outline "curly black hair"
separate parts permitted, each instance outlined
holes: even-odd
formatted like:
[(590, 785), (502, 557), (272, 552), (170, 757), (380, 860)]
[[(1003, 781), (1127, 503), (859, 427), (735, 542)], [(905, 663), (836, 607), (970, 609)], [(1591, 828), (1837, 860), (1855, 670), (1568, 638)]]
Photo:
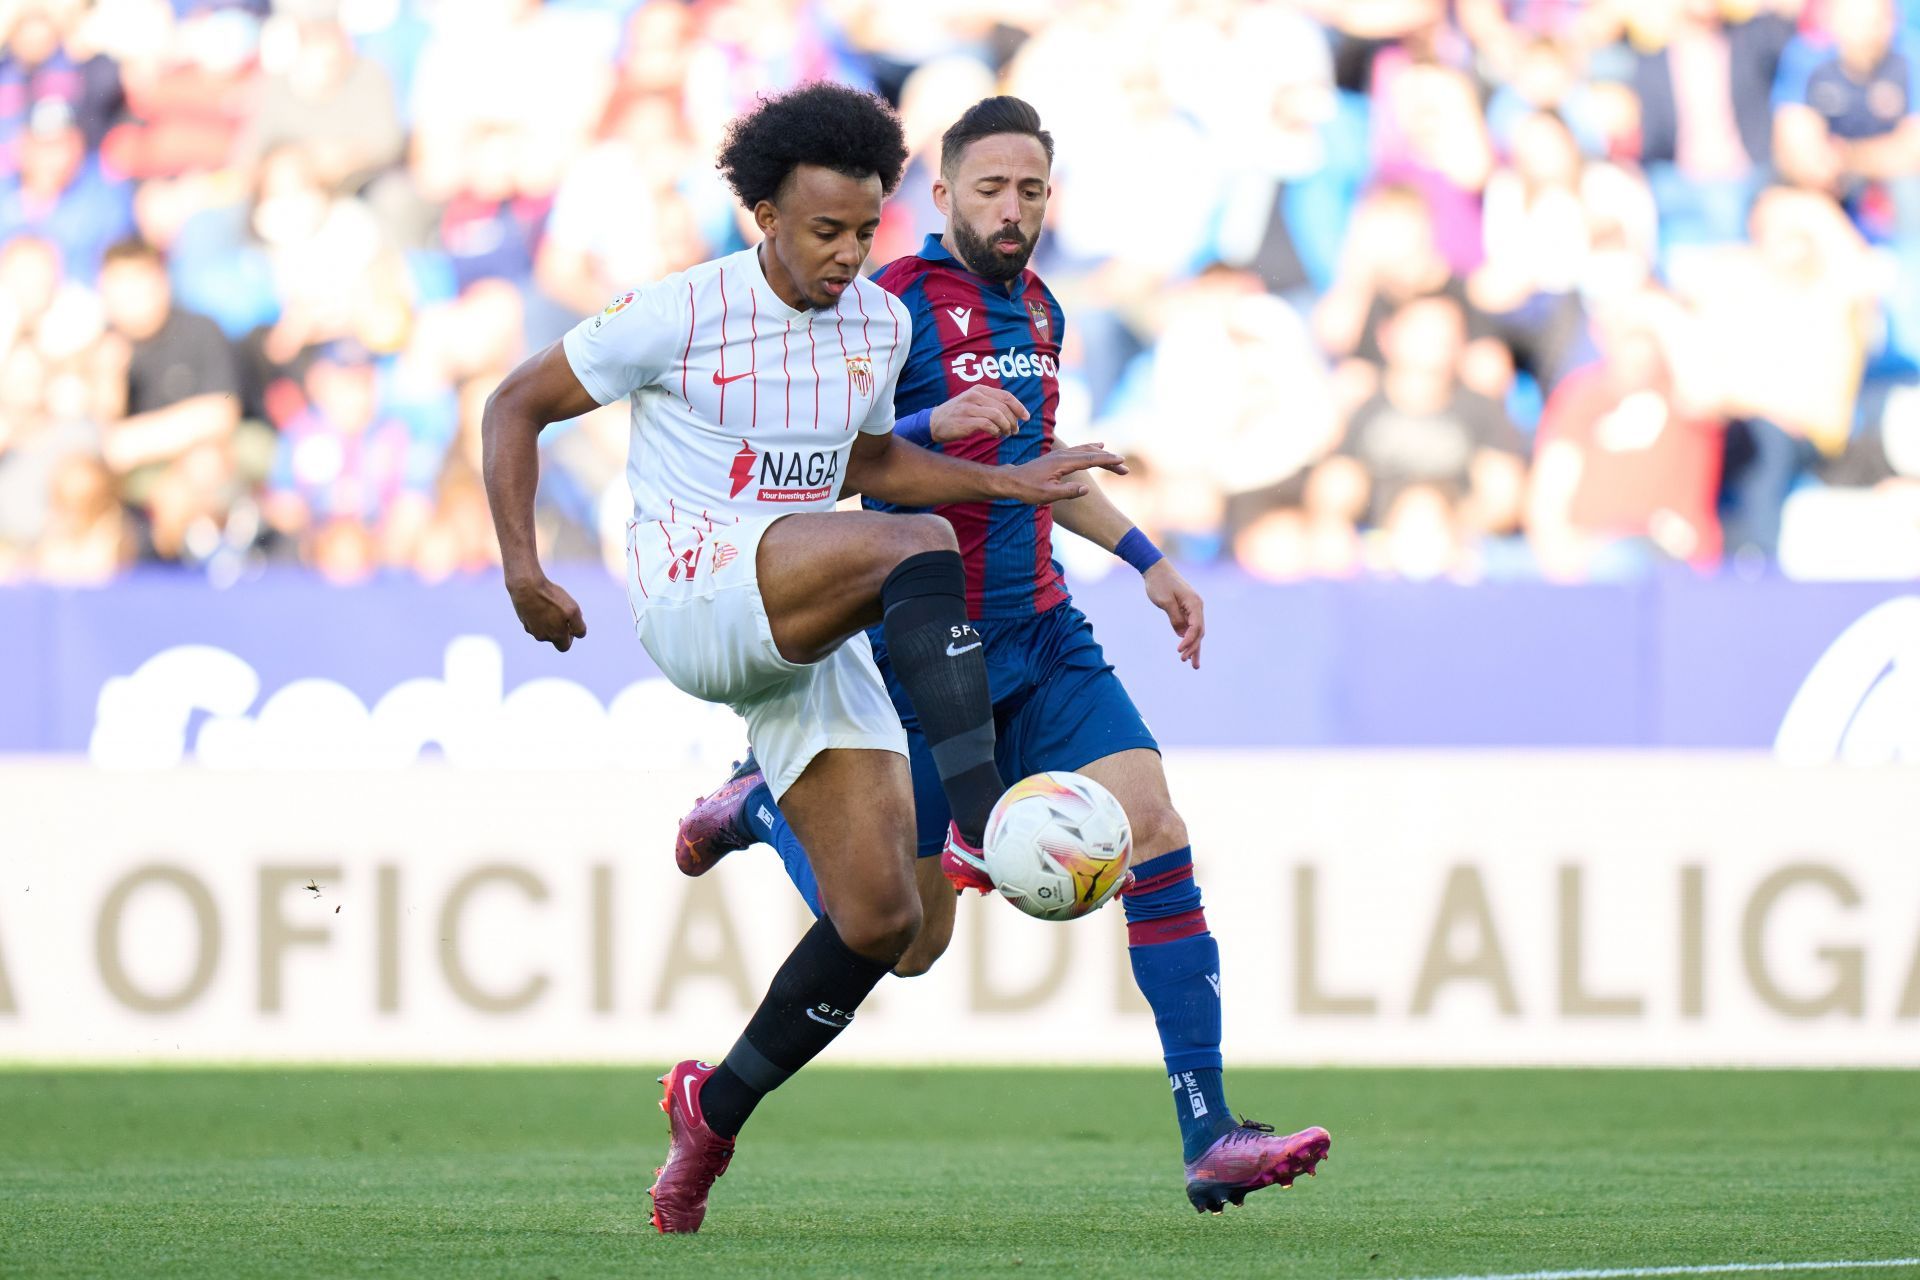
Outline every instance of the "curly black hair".
[(794, 168), (803, 164), (822, 166), (854, 178), (878, 175), (885, 195), (899, 183), (908, 155), (903, 129), (893, 109), (873, 95), (831, 82), (817, 82), (771, 97), (762, 97), (753, 109), (730, 123), (716, 163), (744, 207), (751, 211), (763, 200), (774, 200)]

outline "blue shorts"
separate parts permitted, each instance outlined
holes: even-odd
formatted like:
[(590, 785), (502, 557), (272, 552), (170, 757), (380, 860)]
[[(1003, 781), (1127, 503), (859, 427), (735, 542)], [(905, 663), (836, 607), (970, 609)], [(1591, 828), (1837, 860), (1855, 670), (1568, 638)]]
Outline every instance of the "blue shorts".
[[(1029, 618), (983, 620), (976, 624), (983, 637), (997, 736), (997, 764), (1008, 783), (1040, 771), (1077, 769), (1116, 752), (1141, 748), (1158, 751), (1157, 743), (1096, 641), (1089, 620), (1069, 602)], [(880, 627), (870, 631), (876, 661), (908, 735), (920, 857), (936, 856), (942, 851), (951, 815), (932, 755), (906, 694), (890, 667)]]

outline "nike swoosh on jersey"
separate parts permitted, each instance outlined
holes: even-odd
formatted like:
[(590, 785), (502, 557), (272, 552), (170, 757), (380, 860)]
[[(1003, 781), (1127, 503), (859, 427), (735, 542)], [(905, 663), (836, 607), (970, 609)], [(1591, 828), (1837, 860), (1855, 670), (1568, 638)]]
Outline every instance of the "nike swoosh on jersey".
[(753, 371), (724, 377), (716, 370), (712, 375), (712, 383), (717, 386), (723, 386), (739, 379), (752, 376)]

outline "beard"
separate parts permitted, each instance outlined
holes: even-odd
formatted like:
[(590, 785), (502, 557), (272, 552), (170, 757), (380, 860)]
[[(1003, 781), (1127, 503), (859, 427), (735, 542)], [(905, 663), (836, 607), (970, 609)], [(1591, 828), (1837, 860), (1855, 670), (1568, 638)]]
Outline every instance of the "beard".
[[(1030, 240), (1015, 226), (1004, 225), (983, 238), (962, 220), (955, 218), (952, 224), (953, 246), (963, 263), (976, 274), (996, 283), (1006, 283), (1017, 279), (1027, 266), (1037, 244), (1037, 234)], [(1020, 241), (1020, 250), (1010, 255), (1002, 253), (996, 244), (1003, 239)]]

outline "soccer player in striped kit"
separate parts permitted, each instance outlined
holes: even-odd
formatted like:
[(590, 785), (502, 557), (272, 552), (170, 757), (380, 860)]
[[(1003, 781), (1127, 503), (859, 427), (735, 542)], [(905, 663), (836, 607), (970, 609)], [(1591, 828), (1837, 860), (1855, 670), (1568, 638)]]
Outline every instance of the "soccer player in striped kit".
[(565, 652), (586, 630), (578, 605), (541, 571), (532, 530), (539, 430), (623, 397), (632, 407), (628, 478), (635, 502), (625, 555), (635, 630), (657, 666), (682, 691), (733, 707), (746, 721), (768, 794), (812, 850), (820, 917), (783, 964), (743, 1034), (717, 1066), (689, 1058), (663, 1076), (671, 1144), (655, 1185), (653, 1223), (663, 1232), (694, 1232), (751, 1110), (844, 1031), (862, 1000), (914, 942), (922, 924), (906, 735), (870, 652), (869, 627), (893, 656), (891, 671), (934, 749), (955, 845), (975, 857), (987, 816), (1001, 792), (983, 648), (967, 617), (965, 569), (950, 526), (931, 515), (835, 511), (843, 484), (909, 507), (987, 500), (1045, 503), (1088, 493), (1074, 472), (1121, 461), (1099, 448), (1056, 451), (1016, 468), (986, 466), (906, 443), (894, 433), (894, 389), (909, 349), (912, 321), (901, 301), (860, 276), (886, 193), (897, 183), (907, 156), (899, 122), (878, 98), (822, 83), (763, 101), (730, 127), (719, 164), (764, 237), (759, 245), (627, 292), (507, 376), (483, 415), (485, 477), (511, 600), (527, 632)]
[[(1077, 771), (1102, 783), (1120, 799), (1134, 829), (1136, 879), (1122, 897), (1134, 978), (1153, 1009), (1181, 1133), (1189, 1201), (1200, 1211), (1220, 1212), (1253, 1190), (1311, 1173), (1330, 1147), (1328, 1132), (1315, 1126), (1289, 1136), (1231, 1116), (1223, 1084), (1219, 951), (1205, 919), (1185, 826), (1172, 805), (1156, 742), (1103, 655), (1086, 618), (1073, 606), (1050, 544), (1054, 521), (1106, 548), (1141, 572), (1149, 599), (1166, 613), (1178, 637), (1177, 657), (1198, 667), (1204, 630), (1202, 599), (1182, 576), (1096, 487), (1080, 498), (1038, 508), (998, 500), (935, 506), (954, 530), (965, 569), (965, 606), (984, 641), (1002, 775), (1011, 779), (1053, 769)], [(978, 103), (946, 132), (934, 198), (947, 220), (945, 232), (875, 276), (911, 313), (914, 337), (895, 391), (900, 433), (951, 456), (1002, 467), (1028, 465), (1052, 445), (1065, 315), (1049, 290), (1027, 266), (1046, 213), (1053, 145), (1034, 108), (1019, 99), (995, 96)], [(758, 840), (773, 845), (816, 914), (821, 907), (808, 845), (786, 820), (751, 757), (726, 785), (699, 803), (681, 825), (675, 856), (684, 873), (700, 875), (725, 854)], [(932, 751), (883, 635), (873, 633), (874, 653), (909, 734), (920, 856), (941, 858), (945, 877), (959, 890), (993, 891), (980, 858), (946, 840), (948, 813)], [(953, 927), (952, 894), (923, 896), (924, 927), (894, 972), (923, 973), (946, 947)], [(869, 490), (869, 510), (903, 511)]]

